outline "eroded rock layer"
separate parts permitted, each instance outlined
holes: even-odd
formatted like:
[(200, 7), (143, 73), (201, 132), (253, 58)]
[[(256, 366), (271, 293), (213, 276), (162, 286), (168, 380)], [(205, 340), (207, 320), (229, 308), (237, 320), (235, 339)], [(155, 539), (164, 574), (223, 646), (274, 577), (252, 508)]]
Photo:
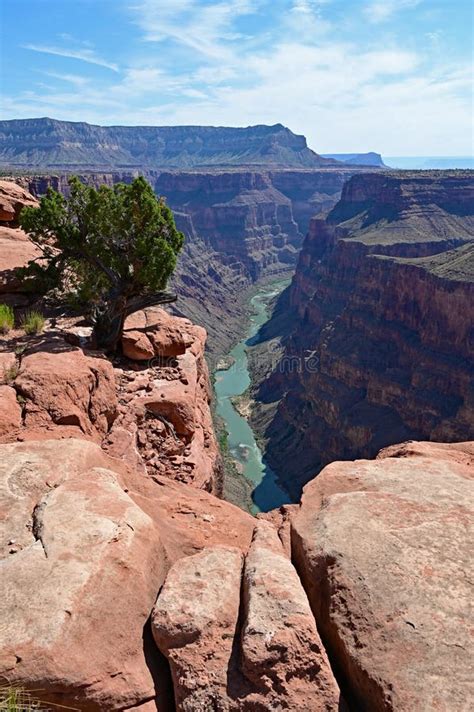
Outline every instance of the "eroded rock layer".
[[(474, 302), (474, 192), (472, 175), (460, 172), (354, 176), (344, 187), (342, 198), (325, 221), (313, 219), (287, 296), (286, 345), (282, 361), (260, 388), (257, 396), (264, 406), (254, 416), (268, 443), (268, 455), (285, 486), (296, 499), (302, 487), (324, 464), (338, 458), (373, 457), (381, 447), (409, 438), (455, 441), (473, 438), (474, 419), (472, 306)], [(268, 409), (281, 398), (278, 409)]]

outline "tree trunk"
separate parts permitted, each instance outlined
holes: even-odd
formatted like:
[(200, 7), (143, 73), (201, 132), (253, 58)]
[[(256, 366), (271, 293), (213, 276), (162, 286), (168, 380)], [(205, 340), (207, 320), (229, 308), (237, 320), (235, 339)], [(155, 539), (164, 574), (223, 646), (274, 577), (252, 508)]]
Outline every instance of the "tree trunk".
[(166, 292), (160, 292), (153, 294), (140, 296), (127, 299), (122, 296), (111, 298), (102, 306), (96, 309), (94, 316), (94, 326), (93, 335), (97, 348), (103, 349), (109, 352), (115, 352), (121, 339), (126, 317), (133, 313), (149, 306), (173, 302), (177, 299), (176, 295)]

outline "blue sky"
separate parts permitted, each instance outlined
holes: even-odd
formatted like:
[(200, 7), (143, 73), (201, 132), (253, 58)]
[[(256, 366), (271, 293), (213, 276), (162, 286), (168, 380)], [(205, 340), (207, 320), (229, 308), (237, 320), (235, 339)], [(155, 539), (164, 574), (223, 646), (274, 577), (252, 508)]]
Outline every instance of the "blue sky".
[(470, 0), (0, 0), (2, 19), (2, 118), (25, 118), (43, 116), (102, 124), (160, 125), (193, 124), (245, 126), (260, 123), (282, 123), (307, 137), (310, 146), (321, 153), (376, 150), (386, 155), (466, 155), (472, 153), (472, 12)]

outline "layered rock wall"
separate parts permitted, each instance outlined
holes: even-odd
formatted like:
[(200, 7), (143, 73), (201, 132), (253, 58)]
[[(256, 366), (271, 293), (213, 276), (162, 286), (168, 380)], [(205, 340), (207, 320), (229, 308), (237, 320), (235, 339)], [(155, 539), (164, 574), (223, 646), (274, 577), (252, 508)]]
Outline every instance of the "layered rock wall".
[(257, 393), (262, 403), (281, 401), (270, 422), (263, 426), (269, 454), (288, 490), (297, 498), (302, 486), (323, 465), (335, 459), (374, 456), (381, 447), (412, 437), (454, 441), (472, 438), (474, 417), (472, 304), (474, 299), (474, 229), (472, 177), (457, 173), (437, 174), (355, 176), (344, 188), (342, 199), (325, 220), (312, 220), (289, 293), (290, 324), (283, 360)]

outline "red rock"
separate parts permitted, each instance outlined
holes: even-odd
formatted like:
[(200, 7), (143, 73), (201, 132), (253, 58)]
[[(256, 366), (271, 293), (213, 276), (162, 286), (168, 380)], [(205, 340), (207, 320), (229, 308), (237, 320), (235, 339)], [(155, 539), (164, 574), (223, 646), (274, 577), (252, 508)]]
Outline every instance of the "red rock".
[(0, 384), (6, 380), (10, 380), (12, 375), (14, 375), (16, 369), (17, 361), (15, 353), (11, 352), (0, 352)]
[(38, 202), (29, 192), (17, 184), (10, 181), (0, 180), (0, 221), (13, 222), (17, 222), (20, 213), (23, 207), (28, 206), (37, 206)]
[(22, 357), (20, 370), (15, 382), (16, 391), (25, 399), (24, 410), (24, 427), (32, 431), (50, 431), (53, 437), (61, 437), (61, 428), (68, 428), (67, 433), (83, 434), (91, 438), (100, 439), (107, 433), (114, 419), (117, 406), (113, 368), (108, 360), (85, 355), (80, 349), (52, 343), (39, 346), (43, 349)]
[[(254, 524), (252, 516), (206, 493), (161, 477), (154, 481), (104, 453), (98, 445), (83, 440), (69, 439), (19, 443), (0, 446), (0, 550), (3, 566), (0, 589), (0, 679), (41, 690), (44, 699), (90, 712), (138, 707), (153, 702), (162, 710), (167, 709), (164, 702), (169, 683), (167, 667), (144, 627), (170, 565), (178, 560), (214, 545), (231, 546), (238, 556), (248, 548)], [(12, 539), (18, 553), (8, 554)]]
[(172, 672), (177, 710), (193, 711), (230, 709), (228, 672), (239, 611), (242, 553), (236, 548), (212, 547), (178, 562), (171, 569), (152, 613), (152, 630), (157, 645), (169, 660)]
[(0, 438), (7, 434), (17, 431), (21, 427), (22, 419), (22, 414), (20, 405), (17, 400), (17, 395), (15, 389), (7, 385), (0, 385)]
[(245, 617), (242, 634), (242, 671), (253, 684), (255, 690), (245, 698), (246, 709), (277, 709), (323, 711), (332, 712), (339, 708), (340, 693), (318, 634), (308, 600), (295, 569), (284, 552), (276, 530), (270, 523), (261, 521), (256, 526), (251, 546), (246, 557), (243, 584), (244, 613)]
[(474, 653), (469, 629), (472, 624), (472, 587), (468, 574), (471, 564), (473, 510), (474, 444), (407, 443), (384, 450), (376, 461), (333, 462), (305, 487), (300, 510), (292, 519), (292, 548), (295, 561), (318, 622), (318, 628), (348, 693), (348, 701), (361, 710), (381, 711), (434, 710), (445, 712), (465, 709), (469, 698), (470, 662)]
[(22, 230), (0, 226), (0, 294), (15, 292), (21, 292), (22, 286), (15, 272), (17, 268), (26, 266), (29, 261), (39, 256), (40, 252), (36, 246), (30, 241), (28, 237)]
[(146, 334), (136, 330), (125, 331), (122, 337), (122, 347), (124, 355), (134, 360), (145, 361), (152, 359), (155, 354), (153, 346)]
[(140, 360), (147, 360), (153, 356), (167, 358), (185, 353), (186, 349), (191, 345), (195, 338), (192, 333), (194, 327), (189, 320), (171, 316), (164, 310), (158, 307), (153, 307), (131, 315), (125, 322), (124, 335), (122, 342), (123, 352), (129, 358)]
[[(168, 341), (168, 351), (176, 352), (184, 348), (185, 352), (168, 359), (151, 358), (146, 367), (136, 372), (128, 369), (119, 375), (119, 401), (124, 406), (107, 437), (105, 447), (110, 454), (126, 458), (128, 462), (152, 475), (165, 474), (170, 478), (216, 493), (221, 492), (220, 456), (215, 437), (210, 409), (211, 389), (205, 356), (206, 332), (185, 319), (171, 316), (159, 309), (134, 313), (126, 323), (135, 328), (124, 334), (125, 342), (129, 333), (135, 333), (147, 338), (155, 326), (165, 324), (166, 339), (178, 338), (176, 348), (172, 348)], [(143, 356), (148, 347), (143, 346)], [(123, 430), (129, 433), (123, 438)], [(141, 332), (137, 328), (148, 329)], [(141, 342), (137, 338), (135, 346)]]
[(26, 685), (38, 691), (35, 695), (51, 703), (59, 703), (89, 711), (116, 710), (142, 703), (164, 692), (167, 683), (165, 672), (157, 660), (157, 675), (153, 678), (144, 655), (144, 627), (165, 573), (164, 553), (156, 524), (133, 501), (118, 482), (118, 475), (109, 468), (117, 465), (96, 446), (83, 440), (12, 443), (1, 447), (0, 472), (0, 506), (2, 514), (0, 528), (2, 549), (10, 541), (15, 541), (16, 554), (3, 553), (0, 604), (0, 678), (10, 684)]

